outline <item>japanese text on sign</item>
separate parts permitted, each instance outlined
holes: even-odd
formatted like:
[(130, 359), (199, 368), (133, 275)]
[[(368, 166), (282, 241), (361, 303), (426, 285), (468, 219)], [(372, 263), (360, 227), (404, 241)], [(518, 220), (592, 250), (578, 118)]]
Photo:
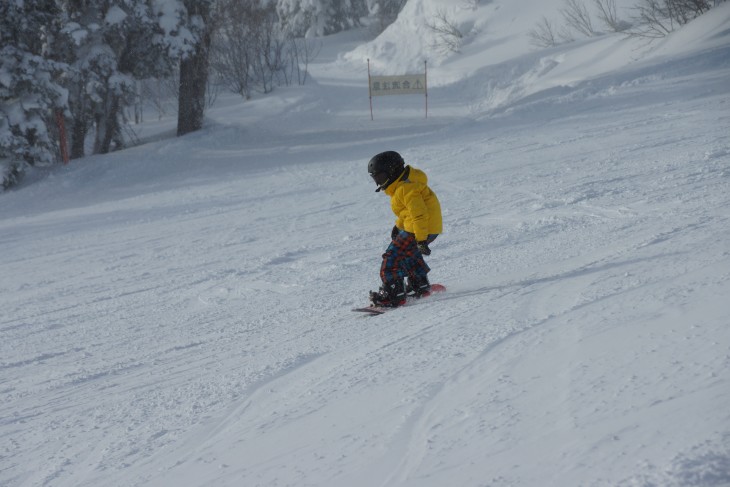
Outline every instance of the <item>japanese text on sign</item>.
[(413, 75), (387, 76), (373, 76), (369, 79), (371, 84), (370, 89), (372, 96), (396, 95), (415, 94), (424, 94), (426, 89), (426, 80), (425, 75), (419, 74)]

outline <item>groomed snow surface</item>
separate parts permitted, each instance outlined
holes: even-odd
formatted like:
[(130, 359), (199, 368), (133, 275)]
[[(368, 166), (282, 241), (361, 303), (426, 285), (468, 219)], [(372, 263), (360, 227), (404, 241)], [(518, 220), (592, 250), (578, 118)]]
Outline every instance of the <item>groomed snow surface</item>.
[[(328, 38), (305, 87), (282, 88), (248, 102), (222, 95), (202, 131), (182, 138), (165, 137), (175, 120), (166, 119), (137, 129), (153, 142), (107, 156), (91, 157), (29, 176), (23, 186), (0, 196), (0, 483), (6, 487), (199, 486), (492, 486), (730, 486), (730, 3), (725, 3), (663, 41), (647, 45), (610, 34), (544, 51), (534, 51), (500, 33), (530, 28), (533, 19), (516, 27), (513, 3), (494, 0), (468, 13), (474, 26), (461, 51), (430, 64), (429, 117), (420, 96), (376, 98), (371, 122), (366, 87), (366, 57), (379, 52), (378, 69), (397, 73), (402, 61), (387, 37), (367, 43), (363, 31)], [(378, 284), (379, 263), (393, 223), (386, 196), (377, 193), (365, 170), (369, 157), (383, 150), (399, 150), (408, 162), (426, 171), (444, 209), (445, 232), (432, 246), (431, 281), (446, 284), (448, 292), (381, 316), (365, 317), (352, 312)], [(407, 8), (416, 14), (435, 2), (411, 0)], [(530, 15), (547, 7), (534, 0)], [(408, 30), (405, 17), (392, 27)]]

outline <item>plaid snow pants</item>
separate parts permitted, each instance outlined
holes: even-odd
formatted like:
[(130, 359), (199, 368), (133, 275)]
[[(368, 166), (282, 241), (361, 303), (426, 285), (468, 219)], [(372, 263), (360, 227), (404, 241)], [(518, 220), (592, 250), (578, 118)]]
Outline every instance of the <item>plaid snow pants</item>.
[[(409, 276), (418, 277), (425, 277), (430, 270), (417, 246), (415, 235), (405, 231), (401, 231), (392, 241), (384, 253), (380, 273), (381, 280), (386, 284)], [(429, 235), (427, 242), (430, 243), (435, 239), (437, 235)]]

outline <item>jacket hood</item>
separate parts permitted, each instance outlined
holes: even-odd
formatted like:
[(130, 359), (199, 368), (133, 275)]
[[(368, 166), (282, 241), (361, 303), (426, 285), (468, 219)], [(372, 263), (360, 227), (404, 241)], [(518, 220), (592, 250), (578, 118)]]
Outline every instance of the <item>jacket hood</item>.
[(407, 176), (410, 181), (422, 184), (427, 185), (428, 181), (427, 175), (422, 171), (418, 169), (409, 166), (410, 168), (410, 174)]
[(404, 173), (393, 183), (387, 187), (384, 191), (387, 195), (391, 196), (395, 193), (396, 189), (407, 181), (420, 184), (427, 185), (428, 179), (427, 175), (422, 171), (411, 166), (406, 166)]

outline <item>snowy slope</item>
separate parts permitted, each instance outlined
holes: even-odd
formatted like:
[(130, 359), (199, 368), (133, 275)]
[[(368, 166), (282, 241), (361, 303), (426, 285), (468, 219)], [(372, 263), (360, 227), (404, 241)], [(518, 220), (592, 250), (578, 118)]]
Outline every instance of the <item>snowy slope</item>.
[[(475, 33), (462, 53), (433, 60), (428, 120), (420, 97), (375, 99), (375, 122), (369, 117), (364, 58), (378, 54), (377, 68), (396, 73), (407, 57), (389, 45), (389, 32), (369, 43), (359, 31), (330, 38), (312, 70), (314, 82), (244, 104), (230, 96), (209, 113), (208, 128), (188, 137), (163, 140), (103, 157), (91, 157), (31, 178), (23, 188), (0, 196), (0, 485), (15, 486), (703, 486), (730, 486), (730, 138), (730, 4), (725, 3), (665, 41), (641, 49), (621, 37), (605, 36), (545, 51), (531, 51), (521, 37), (497, 43)], [(350, 313), (377, 284), (378, 263), (393, 223), (385, 197), (375, 193), (364, 168), (371, 155), (386, 149), (400, 150), (408, 162), (426, 170), (444, 208), (445, 232), (433, 245), (431, 281), (446, 283), (449, 292), (373, 319)], [(530, 28), (511, 2), (494, 0), (470, 12), (474, 24), (493, 34)], [(419, 29), (418, 14), (445, 2), (409, 1), (400, 32)], [(521, 3), (537, 19), (549, 6), (537, 1)]]

